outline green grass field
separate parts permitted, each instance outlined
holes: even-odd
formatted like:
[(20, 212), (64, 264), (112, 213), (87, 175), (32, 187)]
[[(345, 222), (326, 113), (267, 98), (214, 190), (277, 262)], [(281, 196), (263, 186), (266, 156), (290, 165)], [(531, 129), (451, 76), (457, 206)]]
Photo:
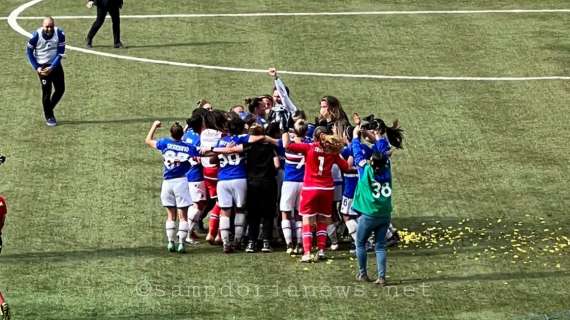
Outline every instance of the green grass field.
[[(146, 133), (153, 120), (182, 121), (188, 117), (196, 100), (206, 98), (223, 110), (251, 95), (271, 93), (271, 78), (267, 75), (144, 64), (68, 51), (64, 63), (67, 91), (56, 112), (60, 126), (48, 129), (43, 120), (38, 79), (25, 58), (25, 38), (12, 30), (4, 20), (0, 22), (0, 51), (4, 66), (0, 84), (0, 152), (9, 158), (0, 169), (0, 190), (11, 208), (3, 235), (5, 246), (0, 259), (0, 289), (7, 297), (16, 319), (373, 319), (570, 319), (569, 192), (570, 136), (568, 108), (570, 81), (491, 82), (370, 80), (283, 75), (296, 103), (315, 116), (321, 95), (337, 95), (347, 112), (374, 113), (386, 119), (399, 118), (406, 131), (406, 149), (394, 157), (394, 224), (422, 237), (389, 251), (388, 276), (394, 287), (381, 289), (355, 282), (356, 262), (343, 250), (327, 263), (303, 265), (280, 250), (271, 254), (222, 254), (220, 248), (202, 244), (183, 255), (172, 255), (165, 251), (163, 210), (160, 205), (161, 161), (158, 153), (143, 145)], [(420, 15), (140, 19), (122, 19), (123, 37), (129, 48), (117, 51), (111, 48), (110, 20), (103, 27), (94, 41), (95, 50), (147, 58), (225, 66), (265, 69), (273, 65), (282, 70), (365, 74), (449, 76), (545, 76), (570, 74), (569, 13)], [(174, 1), (126, 0), (123, 14), (291, 12), (411, 10), (567, 9), (568, 2), (558, 0), (482, 1), (289, 1)], [(24, 12), (23, 16), (60, 15), (94, 15), (79, 0), (46, 0)], [(82, 47), (92, 19), (56, 20), (66, 32), (69, 45)], [(26, 0), (0, 1), (0, 14), (4, 17)], [(29, 32), (39, 27), (40, 20), (18, 20)]]

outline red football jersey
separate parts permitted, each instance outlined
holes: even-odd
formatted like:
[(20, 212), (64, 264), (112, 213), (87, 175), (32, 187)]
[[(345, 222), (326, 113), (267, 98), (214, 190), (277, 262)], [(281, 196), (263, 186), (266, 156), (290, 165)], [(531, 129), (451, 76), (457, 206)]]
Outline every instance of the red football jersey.
[(350, 170), (348, 164), (339, 154), (327, 153), (324, 152), (319, 143), (290, 143), (287, 148), (288, 150), (292, 152), (304, 154), (305, 158), (305, 169), (303, 185), (304, 190), (316, 189), (333, 190), (334, 188), (334, 181), (331, 173), (333, 164), (337, 164), (342, 171), (345, 172)]

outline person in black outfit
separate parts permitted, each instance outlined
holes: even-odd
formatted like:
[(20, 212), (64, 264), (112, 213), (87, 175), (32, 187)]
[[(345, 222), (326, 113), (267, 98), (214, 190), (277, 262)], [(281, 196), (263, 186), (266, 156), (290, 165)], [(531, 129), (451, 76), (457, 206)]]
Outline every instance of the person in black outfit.
[[(256, 251), (256, 245), (259, 234), (260, 221), (263, 220), (263, 243), (262, 252), (272, 252), (271, 243), (274, 219), (276, 211), (277, 195), (277, 186), (276, 177), (279, 166), (279, 159), (274, 145), (266, 143), (249, 143), (244, 146), (247, 170), (247, 201), (246, 199), (248, 214), (247, 220), (248, 226), (248, 243), (245, 251), (251, 253)], [(254, 124), (249, 129), (249, 134), (255, 136), (264, 135), (264, 130), (262, 126), (258, 124)]]
[(87, 7), (90, 8), (94, 5), (97, 6), (97, 16), (88, 33), (86, 40), (86, 44), (87, 48), (92, 48), (92, 43), (93, 39), (100, 28), (103, 24), (105, 20), (107, 13), (111, 16), (113, 32), (114, 44), (114, 48), (123, 48), (123, 45), (120, 39), (120, 10), (123, 5), (123, 0), (89, 0), (87, 3)]

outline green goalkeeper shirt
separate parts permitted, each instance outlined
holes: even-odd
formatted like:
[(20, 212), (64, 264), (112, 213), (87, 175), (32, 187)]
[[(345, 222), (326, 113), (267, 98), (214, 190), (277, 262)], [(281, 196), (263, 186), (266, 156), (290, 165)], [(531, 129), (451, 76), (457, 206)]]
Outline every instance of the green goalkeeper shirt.
[[(361, 173), (356, 189), (353, 202), (353, 209), (357, 212), (369, 216), (376, 217), (391, 218), (392, 206), (392, 183), (390, 174), (387, 175), (390, 179), (381, 179), (385, 181), (377, 181), (374, 175), (374, 171), (370, 164), (366, 164)], [(388, 165), (385, 170), (390, 170), (390, 166)]]

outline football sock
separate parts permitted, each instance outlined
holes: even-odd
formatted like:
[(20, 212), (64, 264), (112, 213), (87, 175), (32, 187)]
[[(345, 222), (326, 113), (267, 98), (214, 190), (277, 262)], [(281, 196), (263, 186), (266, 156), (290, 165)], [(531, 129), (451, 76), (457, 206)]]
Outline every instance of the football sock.
[(187, 231), (189, 235), (193, 230), (199, 220), (201, 214), (196, 205), (192, 205), (188, 210), (188, 229)]
[(175, 241), (176, 229), (175, 222), (171, 220), (167, 220), (165, 226), (167, 238), (169, 242), (173, 242)]
[(226, 245), (228, 245), (230, 241), (230, 217), (225, 216), (221, 216), (219, 220), (220, 226), (220, 232), (222, 240), (222, 242)]
[(331, 223), (333, 224), (328, 225), (326, 229), (328, 235), (331, 240), (332, 243), (338, 243), (337, 232), (337, 227), (336, 223)]
[(210, 237), (214, 238), (217, 235), (219, 226), (220, 217), (219, 212), (216, 214), (213, 209), (210, 213), (210, 216), (208, 221), (209, 225), (209, 231)]
[(243, 235), (244, 231), (246, 216), (244, 213), (236, 213), (234, 222), (235, 232), (235, 240), (234, 238), (235, 243), (240, 243)]
[(345, 223), (349, 233), (352, 239), (356, 242), (356, 236), (358, 225), (356, 220), (352, 219), (349, 220), (345, 222)]
[(295, 227), (296, 242), (298, 243), (302, 243), (302, 239), (303, 227), (302, 221), (296, 221), (294, 225)]
[(317, 234), (316, 232), (317, 240), (317, 245), (318, 249), (322, 249), (323, 251), (326, 247), (327, 233), (327, 225), (322, 223), (317, 223)]
[(303, 246), (304, 252), (305, 254), (309, 254), (311, 252), (313, 239), (312, 226), (309, 224), (304, 225), (302, 226), (303, 232), (303, 236), (302, 234), (303, 240)]
[(178, 233), (179, 243), (184, 243), (185, 240), (188, 235), (188, 231), (189, 225), (187, 221), (181, 220), (180, 219), (178, 229)]
[(292, 242), (292, 238), (291, 221), (289, 220), (285, 220), (285, 219), (281, 221), (281, 226), (285, 240), (287, 245), (290, 245)]

